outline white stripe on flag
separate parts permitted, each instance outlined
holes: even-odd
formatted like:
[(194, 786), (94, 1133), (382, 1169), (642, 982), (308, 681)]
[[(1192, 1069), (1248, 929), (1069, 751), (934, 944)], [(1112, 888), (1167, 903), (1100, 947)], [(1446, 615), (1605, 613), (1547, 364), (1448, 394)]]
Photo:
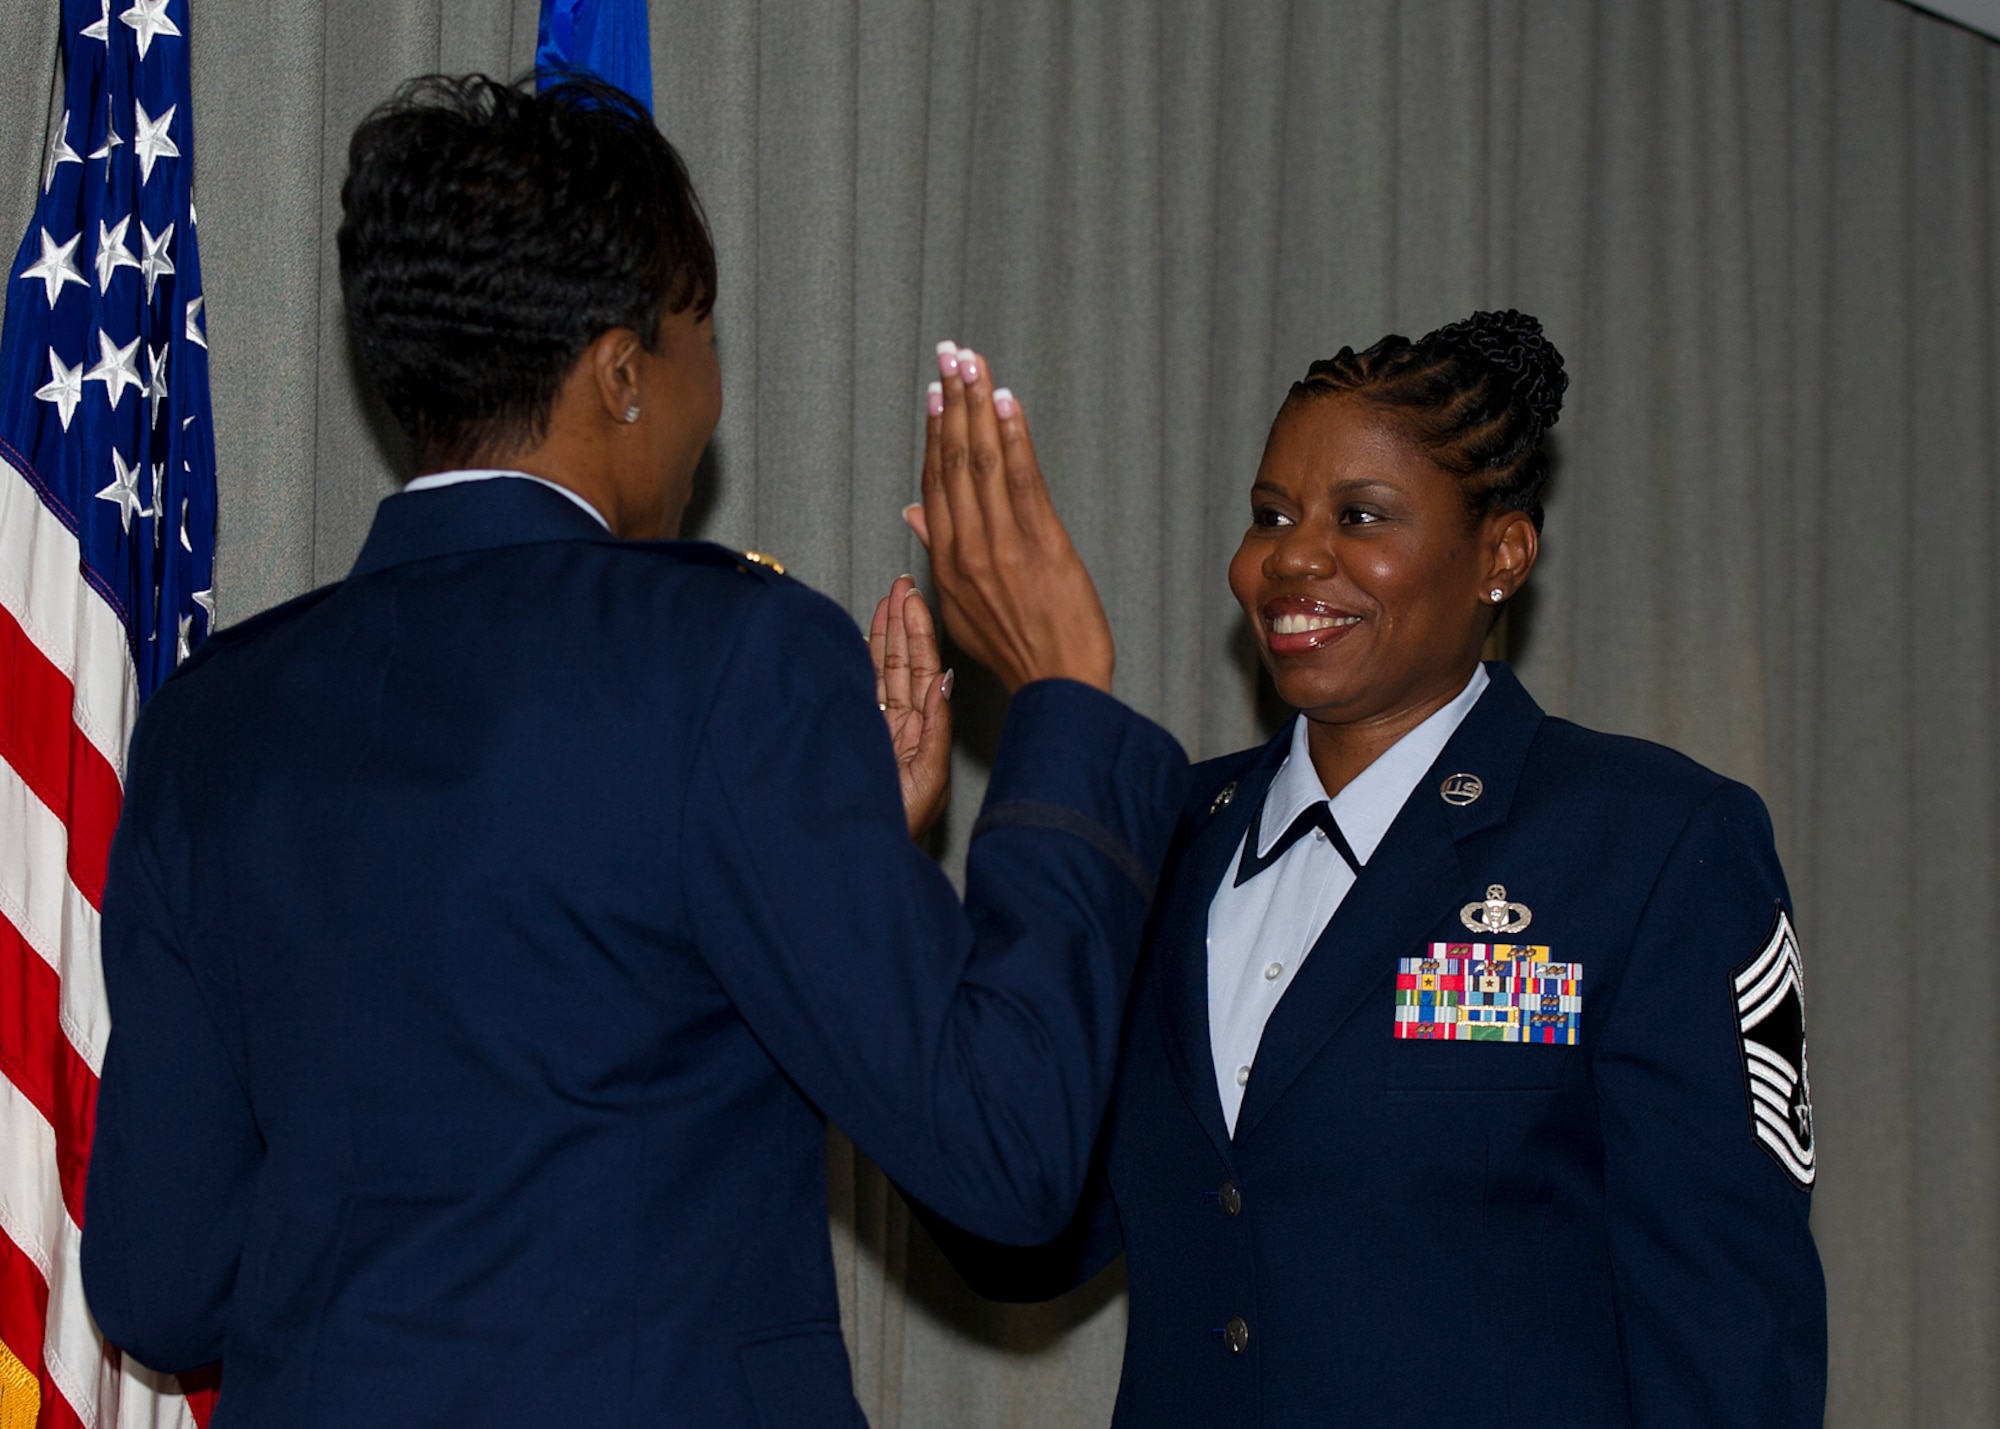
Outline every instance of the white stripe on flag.
[(81, 578), (81, 551), (77, 539), (43, 503), (32, 487), (10, 466), (0, 462), (0, 601), (43, 655), (74, 683), (73, 721), (123, 780), (126, 742), (138, 708), (137, 684), (123, 626), (109, 604)]
[(59, 1005), (63, 1030), (93, 1072), (100, 1074), (110, 1018), (99, 953), (100, 917), (67, 876), (67, 832), (60, 820), (41, 802), (6, 761), (0, 760), (0, 851), (0, 910), (35, 951), (55, 970), (60, 980)]
[(40, 1269), (51, 1292), (43, 1352), (51, 1379), (87, 1427), (96, 1424), (98, 1370), (102, 1349), (82, 1296), (79, 1255), (81, 1233), (63, 1205), (56, 1166), (56, 1141), (53, 1129), (8, 1077), (0, 1077), (0, 1158), (0, 1228)]
[[(101, 1386), (104, 1411), (114, 1429), (194, 1429), (195, 1421), (175, 1379), (149, 1370), (127, 1357), (120, 1356), (116, 1375), (107, 1374)], [(115, 1403), (115, 1418), (109, 1417)]]

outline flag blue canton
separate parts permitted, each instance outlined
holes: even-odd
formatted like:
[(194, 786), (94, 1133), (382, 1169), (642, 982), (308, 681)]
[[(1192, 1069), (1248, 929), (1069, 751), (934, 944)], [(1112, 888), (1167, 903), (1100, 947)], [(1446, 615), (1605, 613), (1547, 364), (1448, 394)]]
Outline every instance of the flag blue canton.
[(12, 267), (0, 353), (0, 453), (79, 540), (84, 579), (110, 604), (126, 628), (142, 698), (159, 684), (212, 627), (216, 495), (207, 347), (194, 203), (187, 0), (118, 0), (62, 0), (64, 108), (50, 135), (40, 199)]

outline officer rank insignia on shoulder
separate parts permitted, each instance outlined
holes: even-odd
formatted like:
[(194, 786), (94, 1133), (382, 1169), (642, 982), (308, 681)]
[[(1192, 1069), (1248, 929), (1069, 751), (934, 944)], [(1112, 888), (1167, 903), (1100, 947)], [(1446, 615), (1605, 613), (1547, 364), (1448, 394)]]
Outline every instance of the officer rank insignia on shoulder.
[(1579, 1041), (1583, 970), (1582, 964), (1550, 961), (1549, 947), (1493, 943), (1431, 943), (1426, 957), (1399, 959), (1396, 986), (1394, 1036), (1399, 1039), (1485, 1041), (1574, 1045)]
[(1761, 950), (1734, 972), (1732, 980), (1752, 1132), (1759, 1144), (1800, 1189), (1810, 1189), (1817, 1175), (1804, 1024), (1802, 962), (1794, 929), (1781, 905), (1770, 935)]

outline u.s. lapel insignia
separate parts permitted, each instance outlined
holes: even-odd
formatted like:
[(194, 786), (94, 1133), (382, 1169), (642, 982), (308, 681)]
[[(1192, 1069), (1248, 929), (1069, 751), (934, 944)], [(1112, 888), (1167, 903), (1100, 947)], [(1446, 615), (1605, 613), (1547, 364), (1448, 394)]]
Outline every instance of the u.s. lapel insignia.
[(1508, 901), (1505, 886), (1496, 884), (1489, 886), (1485, 900), (1466, 904), (1461, 910), (1461, 921), (1471, 932), (1491, 935), (1514, 934), (1526, 929), (1532, 921), (1532, 912), (1525, 904)]
[(1478, 800), (1483, 792), (1483, 782), (1478, 776), (1468, 773), (1459, 773), (1448, 777), (1440, 786), (1440, 795), (1445, 802), (1456, 807), (1467, 806)]
[(1425, 957), (1399, 959), (1393, 1036), (1407, 1040), (1487, 1041), (1575, 1046), (1579, 1043), (1582, 1008), (1583, 964), (1551, 961), (1549, 947), (1479, 943), (1430, 943)]
[(1732, 979), (1753, 1136), (1797, 1187), (1810, 1190), (1817, 1175), (1804, 1023), (1802, 959), (1789, 917), (1780, 905), (1772, 931), (1760, 951), (1733, 973)]
[(1232, 781), (1224, 786), (1215, 797), (1209, 809), (1209, 814), (1213, 815), (1228, 805), (1233, 799), (1238, 787), (1236, 782)]

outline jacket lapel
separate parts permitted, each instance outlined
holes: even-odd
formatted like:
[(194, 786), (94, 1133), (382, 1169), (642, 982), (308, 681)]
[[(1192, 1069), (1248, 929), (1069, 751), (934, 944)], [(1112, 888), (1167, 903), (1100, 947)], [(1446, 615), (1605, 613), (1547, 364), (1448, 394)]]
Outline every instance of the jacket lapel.
[(1207, 934), (1209, 906), (1289, 745), (1290, 722), (1234, 779), (1229, 800), (1211, 812), (1199, 808), (1192, 814), (1197, 823), (1186, 844), (1155, 914), (1153, 953), (1165, 1043), (1172, 1074), (1190, 1108), (1226, 1160), (1231, 1159), (1231, 1144), (1216, 1085), (1209, 1029)]
[[(1503, 663), (1488, 664), (1491, 684), (1413, 792), (1267, 1022), (1237, 1122), (1235, 1141), (1241, 1144), (1337, 1030), (1363, 1007), (1379, 1002), (1383, 1018), (1382, 1037), (1390, 1036), (1387, 999), (1375, 997), (1391, 979), (1398, 958), (1412, 955), (1438, 922), (1468, 900), (1457, 842), (1505, 820), (1529, 747), (1544, 715)], [(1482, 793), (1470, 804), (1448, 804), (1439, 793), (1443, 779), (1466, 773), (1479, 779)]]
[(1420, 785), (1317, 941), (1265, 1026), (1237, 1122), (1236, 1141), (1243, 1142), (1336, 1030), (1369, 1001), (1392, 975), (1399, 949), (1411, 949), (1462, 896), (1463, 874), (1451, 834), (1434, 795), (1426, 801)]

